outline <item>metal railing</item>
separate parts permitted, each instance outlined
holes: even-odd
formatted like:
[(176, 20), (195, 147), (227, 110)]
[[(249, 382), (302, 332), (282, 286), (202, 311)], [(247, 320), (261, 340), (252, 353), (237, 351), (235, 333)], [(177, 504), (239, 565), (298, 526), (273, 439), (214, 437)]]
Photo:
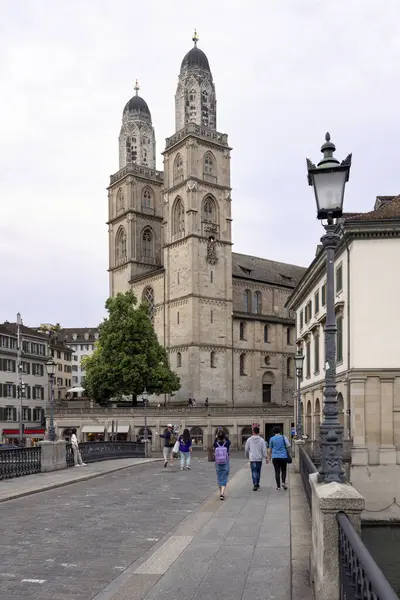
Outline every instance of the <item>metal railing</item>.
[[(120, 442), (112, 441), (106, 442), (84, 442), (79, 444), (79, 447), (83, 462), (88, 463), (123, 458), (145, 458), (145, 444), (140, 442), (122, 441)], [(74, 460), (73, 455), (72, 446), (69, 442), (67, 445), (67, 466), (69, 467), (74, 465)]]
[(337, 518), (339, 529), (340, 595), (340, 600), (400, 600), (367, 549), (362, 540), (345, 513), (339, 511)]
[(38, 473), (41, 472), (41, 450), (40, 445), (36, 447), (9, 449), (0, 449), (0, 480)]
[(298, 447), (299, 451), (299, 458), (300, 472), (303, 484), (307, 499), (308, 504), (311, 511), (312, 499), (312, 495), (309, 477), (310, 474), (317, 472), (317, 469), (310, 457), (304, 448), (299, 445)]

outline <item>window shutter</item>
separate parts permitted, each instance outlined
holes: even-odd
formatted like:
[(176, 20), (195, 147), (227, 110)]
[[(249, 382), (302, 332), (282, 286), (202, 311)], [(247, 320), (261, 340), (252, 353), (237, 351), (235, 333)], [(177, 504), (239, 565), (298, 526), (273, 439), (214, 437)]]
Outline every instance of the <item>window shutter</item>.
[(27, 399), (31, 399), (31, 389), (29, 385), (26, 385), (26, 397)]
[(27, 364), (27, 374), (30, 374), (31, 370), (31, 366), (29, 362)]
[(30, 408), (28, 408), (28, 419), (27, 419), (30, 423), (32, 420), (32, 409)]
[(32, 399), (34, 399), (35, 401), (36, 397), (36, 387), (32, 386)]
[(14, 385), (13, 384), (12, 389), (13, 398), (16, 398), (16, 385)]
[[(6, 421), (6, 411), (4, 407), (0, 407), (0, 420), (2, 421)], [(1, 383), (0, 385), (1, 387)]]
[(13, 407), (12, 411), (13, 417), (13, 421), (17, 421), (17, 408)]
[(1, 398), (6, 396), (3, 396), (3, 385), (4, 384), (0, 383), (0, 398)]
[(1, 371), (5, 371), (5, 359), (1, 358), (0, 361), (0, 369)]
[(42, 387), (41, 386), (40, 391), (41, 400), (44, 400), (44, 388)]
[(12, 360), (12, 371), (15, 372), (16, 372), (16, 361), (14, 360)]

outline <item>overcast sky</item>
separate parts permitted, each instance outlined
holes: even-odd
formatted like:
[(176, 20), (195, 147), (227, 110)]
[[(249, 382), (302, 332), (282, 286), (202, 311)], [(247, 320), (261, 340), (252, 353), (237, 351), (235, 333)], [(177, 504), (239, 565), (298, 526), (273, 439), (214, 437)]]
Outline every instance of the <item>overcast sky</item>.
[(133, 94), (133, 81), (139, 77), (141, 95), (148, 103), (156, 130), (158, 165), (161, 170), (164, 139), (174, 133), (174, 97), (181, 59), (192, 46), (191, 37), (195, 26), (200, 37), (199, 46), (208, 56), (217, 92), (217, 129), (228, 134), (232, 152), (234, 251), (307, 266), (312, 259), (322, 230), (317, 218), (312, 189), (307, 186), (305, 157), (317, 162), (326, 130), (330, 130), (340, 160), (353, 151), (353, 165), (345, 198), (346, 211), (371, 210), (376, 195), (400, 194), (399, 150), (400, 130), (398, 87), (400, 79), (400, 0), (240, 0), (203, 0), (199, 2), (171, 0), (0, 0), (0, 320), (13, 320), (20, 310), (27, 325), (56, 321), (65, 326), (96, 326), (104, 314), (104, 301), (108, 294), (107, 187), (110, 175), (118, 170), (118, 139), (123, 107)]

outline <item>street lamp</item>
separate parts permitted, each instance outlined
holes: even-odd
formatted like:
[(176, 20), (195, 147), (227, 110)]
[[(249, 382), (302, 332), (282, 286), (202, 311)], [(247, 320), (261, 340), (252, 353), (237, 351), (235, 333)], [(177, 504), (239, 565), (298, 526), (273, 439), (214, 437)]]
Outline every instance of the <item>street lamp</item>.
[(148, 397), (148, 393), (146, 389), (145, 389), (142, 394), (142, 398), (144, 405), (144, 418), (145, 422), (144, 431), (144, 442), (147, 443), (148, 441), (148, 436), (147, 417), (147, 411)]
[(302, 376), (303, 368), (303, 364), (305, 357), (302, 352), (301, 346), (298, 346), (296, 354), (294, 358), (297, 378), (297, 419), (296, 430), (298, 439), (300, 439), (303, 434), (302, 416), (301, 395), (301, 391), (300, 387)]
[(48, 434), (48, 439), (51, 441), (56, 441), (56, 434), (54, 424), (54, 377), (56, 372), (57, 366), (56, 361), (51, 357), (46, 363), (46, 368), (47, 374), (49, 378), (50, 384), (50, 422)]
[(324, 329), (325, 335), (325, 376), (323, 422), (320, 427), (321, 466), (319, 470), (318, 481), (327, 483), (334, 482), (341, 482), (345, 480), (342, 464), (343, 438), (343, 427), (338, 420), (338, 408), (336, 382), (336, 332), (334, 274), (335, 249), (338, 242), (338, 236), (335, 232), (336, 226), (333, 220), (342, 216), (345, 185), (349, 178), (352, 157), (350, 153), (341, 164), (332, 154), (336, 149), (330, 138), (331, 134), (327, 133), (320, 151), (325, 155), (317, 167), (307, 158), (308, 178), (309, 185), (314, 186), (317, 208), (317, 219), (328, 219), (324, 226), (326, 233), (321, 239), (322, 244), (326, 251), (326, 270), (327, 274), (326, 293), (326, 321)]

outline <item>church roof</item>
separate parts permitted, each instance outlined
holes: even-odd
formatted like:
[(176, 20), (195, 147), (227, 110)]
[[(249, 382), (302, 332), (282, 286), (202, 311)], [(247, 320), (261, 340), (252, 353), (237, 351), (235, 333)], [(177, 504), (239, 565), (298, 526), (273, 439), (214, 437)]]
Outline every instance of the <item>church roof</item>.
[(252, 256), (235, 253), (232, 253), (232, 271), (233, 277), (257, 281), (294, 289), (306, 270), (306, 268), (295, 265), (288, 264)]
[(135, 95), (129, 100), (124, 109), (124, 113), (129, 112), (136, 112), (145, 115), (151, 119), (151, 114), (147, 104), (144, 99), (137, 95)]
[(206, 71), (211, 72), (207, 56), (203, 51), (196, 46), (194, 46), (185, 56), (182, 61), (181, 66), (181, 72), (185, 68), (200, 68)]

